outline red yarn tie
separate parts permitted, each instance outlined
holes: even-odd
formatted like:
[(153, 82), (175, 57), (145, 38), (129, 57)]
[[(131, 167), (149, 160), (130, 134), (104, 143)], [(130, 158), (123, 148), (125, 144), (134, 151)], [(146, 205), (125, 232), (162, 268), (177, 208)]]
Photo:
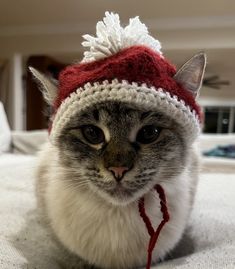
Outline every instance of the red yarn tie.
[(144, 197), (141, 198), (139, 202), (139, 209), (140, 215), (142, 218), (145, 224), (147, 229), (150, 236), (150, 238), (148, 246), (148, 257), (147, 262), (146, 269), (150, 269), (151, 264), (152, 260), (152, 253), (155, 246), (160, 233), (164, 225), (168, 222), (170, 218), (167, 207), (167, 203), (165, 194), (164, 190), (160, 185), (156, 185), (154, 188), (157, 192), (159, 196), (161, 208), (162, 216), (163, 218), (157, 229), (155, 231), (149, 218), (146, 214), (144, 203)]

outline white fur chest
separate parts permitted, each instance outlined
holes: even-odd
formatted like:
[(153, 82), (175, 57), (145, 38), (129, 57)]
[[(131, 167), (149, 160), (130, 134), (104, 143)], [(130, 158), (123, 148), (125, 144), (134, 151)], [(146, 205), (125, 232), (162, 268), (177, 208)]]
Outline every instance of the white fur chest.
[[(61, 242), (70, 250), (91, 263), (104, 268), (122, 268), (142, 266), (146, 263), (148, 242), (149, 238), (145, 225), (139, 214), (137, 203), (133, 203), (127, 206), (114, 206), (106, 202), (91, 191), (87, 191), (70, 188), (66, 185), (65, 181), (55, 180), (48, 181), (46, 192), (46, 202), (49, 219), (54, 230)], [(180, 183), (185, 182), (183, 174), (178, 182), (178, 187), (174, 189), (166, 184), (162, 185), (165, 190), (171, 218), (169, 223), (163, 228), (153, 254), (153, 260), (163, 257), (176, 243), (180, 238), (184, 229), (189, 209), (188, 205), (189, 195), (185, 190), (185, 183), (183, 188), (179, 187)], [(154, 227), (157, 227), (162, 218), (160, 207), (159, 198), (155, 192), (151, 192), (145, 196), (145, 203), (146, 211), (150, 218)]]

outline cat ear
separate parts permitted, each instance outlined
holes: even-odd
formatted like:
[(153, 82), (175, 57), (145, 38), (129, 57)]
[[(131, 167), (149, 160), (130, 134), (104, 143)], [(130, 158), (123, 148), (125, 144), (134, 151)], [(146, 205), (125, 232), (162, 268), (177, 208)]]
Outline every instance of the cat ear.
[(199, 53), (194, 56), (182, 66), (176, 74), (175, 73), (174, 79), (181, 84), (192, 93), (194, 97), (196, 97), (202, 85), (203, 78), (205, 70), (206, 64), (206, 54), (204, 53)]
[(47, 76), (43, 74), (34, 68), (33, 67), (29, 67), (29, 69), (38, 83), (42, 92), (43, 96), (45, 100), (49, 105), (53, 105), (58, 93), (58, 81), (55, 80), (47, 77)]

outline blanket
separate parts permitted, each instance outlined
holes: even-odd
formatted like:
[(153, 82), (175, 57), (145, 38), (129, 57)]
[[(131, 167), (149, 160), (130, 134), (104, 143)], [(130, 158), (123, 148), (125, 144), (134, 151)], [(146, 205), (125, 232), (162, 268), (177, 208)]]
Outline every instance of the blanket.
[(203, 152), (204, 155), (207, 156), (223, 157), (226, 158), (235, 158), (235, 146), (233, 143), (232, 145), (220, 146), (218, 146), (208, 151)]
[[(28, 156), (6, 154), (0, 156), (0, 269), (62, 269), (61, 265), (59, 261), (60, 251), (51, 239), (47, 230), (42, 224), (37, 214), (36, 207), (36, 201), (34, 193), (34, 169), (36, 165), (36, 157)], [(222, 268), (235, 269), (235, 263), (235, 178), (234, 173), (210, 173), (201, 173), (194, 209), (188, 223), (188, 227), (183, 238), (176, 249), (171, 253), (165, 262), (163, 262), (152, 268), (157, 269), (167, 269), (173, 268), (177, 269), (196, 268)]]

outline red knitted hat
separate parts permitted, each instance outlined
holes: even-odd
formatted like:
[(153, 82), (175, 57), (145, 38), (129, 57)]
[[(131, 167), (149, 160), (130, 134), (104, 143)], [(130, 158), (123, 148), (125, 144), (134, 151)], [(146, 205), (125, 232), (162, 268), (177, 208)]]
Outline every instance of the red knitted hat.
[(54, 105), (55, 112), (50, 135), (52, 141), (56, 139), (70, 118), (96, 103), (114, 100), (131, 104), (135, 107), (147, 110), (163, 112), (170, 117), (175, 119), (185, 130), (190, 140), (194, 140), (197, 136), (200, 130), (200, 118), (201, 120), (200, 108), (191, 92), (173, 78), (176, 73), (175, 67), (166, 60), (162, 55), (160, 42), (152, 38), (149, 34), (145, 25), (140, 22), (138, 17), (131, 19), (129, 25), (123, 29), (120, 25), (119, 16), (116, 14), (106, 12), (106, 16), (103, 21), (97, 23), (97, 37), (86, 35), (83, 37), (87, 40), (82, 44), (91, 50), (84, 52), (84, 58), (81, 63), (76, 64), (69, 66), (62, 71), (59, 76), (59, 92)]

